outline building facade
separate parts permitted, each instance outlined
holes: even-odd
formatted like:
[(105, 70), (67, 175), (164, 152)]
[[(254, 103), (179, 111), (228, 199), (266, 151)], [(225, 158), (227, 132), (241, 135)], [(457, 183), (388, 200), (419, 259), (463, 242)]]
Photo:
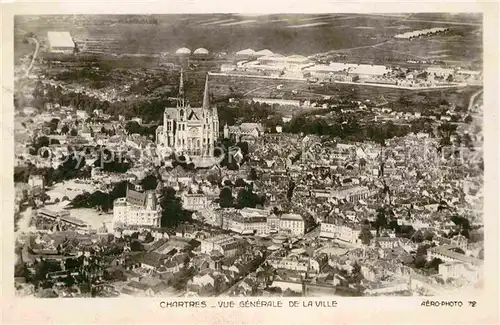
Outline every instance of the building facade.
[(173, 152), (184, 155), (201, 157), (203, 156), (212, 157), (214, 150), (214, 142), (218, 140), (219, 127), (218, 112), (216, 106), (210, 107), (208, 74), (206, 79), (202, 107), (196, 108), (190, 106), (185, 99), (184, 94), (183, 72), (181, 71), (179, 94), (177, 101), (177, 107), (168, 107), (164, 109), (163, 125), (158, 127), (156, 131), (156, 140), (158, 149), (163, 153), (167, 154)]
[(358, 237), (361, 230), (361, 228), (353, 224), (339, 221), (335, 221), (329, 218), (320, 224), (320, 237), (325, 238), (337, 239), (343, 241), (354, 244), (358, 244), (360, 241)]
[(182, 196), (182, 203), (184, 208), (188, 210), (200, 210), (205, 208), (208, 206), (209, 202), (207, 195), (199, 193), (184, 193)]
[(339, 199), (344, 199), (347, 201), (354, 203), (360, 200), (364, 200), (370, 196), (370, 190), (367, 188), (363, 186), (346, 186), (344, 187), (343, 187), (332, 190), (331, 196), (336, 198)]
[(259, 235), (268, 234), (269, 232), (267, 221), (268, 211), (259, 209), (244, 208), (240, 210), (230, 210), (223, 214), (221, 220), (221, 228), (245, 235), (255, 234)]
[(242, 141), (249, 142), (254, 142), (258, 138), (264, 134), (264, 127), (259, 123), (243, 123), (238, 126), (232, 126), (224, 125), (224, 138), (229, 138), (234, 140), (238, 142)]
[(304, 220), (302, 216), (297, 214), (283, 214), (280, 219), (280, 231), (287, 231), (291, 233), (293, 235), (300, 236), (304, 235), (305, 231), (305, 224)]
[(147, 191), (143, 193), (127, 189), (126, 197), (117, 199), (114, 201), (113, 212), (113, 217), (112, 228), (131, 226), (143, 226), (160, 227), (161, 221), (161, 208), (157, 201), (157, 197), (155, 191)]
[(235, 238), (231, 236), (227, 235), (220, 235), (201, 240), (201, 253), (207, 254), (211, 254), (213, 251), (217, 251), (226, 256), (234, 256), (239, 248), (239, 244)]
[(44, 189), (44, 186), (45, 184), (43, 176), (39, 175), (30, 175), (28, 181), (28, 185), (32, 188), (37, 188)]

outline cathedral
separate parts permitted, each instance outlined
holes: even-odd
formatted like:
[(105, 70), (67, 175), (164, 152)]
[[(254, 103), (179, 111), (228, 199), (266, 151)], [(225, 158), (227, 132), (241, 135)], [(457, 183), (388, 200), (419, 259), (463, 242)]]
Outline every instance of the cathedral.
[(185, 99), (184, 90), (183, 71), (181, 70), (179, 93), (177, 101), (177, 107), (169, 107), (165, 108), (163, 118), (163, 125), (158, 127), (156, 131), (156, 137), (157, 147), (165, 153), (172, 152), (193, 157), (212, 157), (214, 152), (214, 143), (218, 140), (219, 128), (218, 112), (216, 107), (210, 107), (208, 76), (206, 78), (202, 107), (192, 108)]

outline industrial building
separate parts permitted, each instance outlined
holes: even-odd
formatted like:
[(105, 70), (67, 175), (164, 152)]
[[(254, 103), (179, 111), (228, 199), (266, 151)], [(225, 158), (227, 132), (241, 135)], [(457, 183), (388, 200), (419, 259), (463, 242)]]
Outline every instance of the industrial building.
[(242, 50), (235, 53), (236, 57), (245, 58), (253, 57), (255, 55), (255, 51), (252, 49), (244, 49), (246, 50)]
[(445, 32), (449, 30), (449, 28), (442, 28), (436, 27), (438, 28), (433, 28), (414, 31), (404, 33), (395, 35), (394, 38), (403, 39), (410, 39), (418, 37), (430, 35), (434, 35), (440, 33)]
[(203, 48), (199, 48), (197, 49), (192, 53), (196, 56), (202, 57), (207, 56), (209, 55), (209, 51), (207, 49)]
[(178, 56), (187, 56), (191, 55), (191, 50), (185, 47), (183, 47), (179, 49), (174, 53)]
[(257, 58), (259, 65), (277, 66), (282, 67), (288, 69), (300, 69), (310, 62), (307, 58), (300, 55), (293, 55), (286, 57), (282, 55), (278, 54), (272, 54), (274, 55), (269, 55)]
[(257, 57), (268, 56), (273, 55), (273, 52), (267, 49), (263, 49), (265, 50), (262, 50), (255, 52), (255, 56)]
[(61, 53), (72, 54), (75, 49), (75, 44), (69, 32), (47, 32), (48, 37), (49, 47), (50, 52), (55, 53)]

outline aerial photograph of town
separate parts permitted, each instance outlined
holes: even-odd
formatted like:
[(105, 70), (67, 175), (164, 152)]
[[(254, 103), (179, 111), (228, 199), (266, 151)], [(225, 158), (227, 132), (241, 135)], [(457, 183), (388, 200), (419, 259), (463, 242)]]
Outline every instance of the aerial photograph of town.
[(18, 297), (58, 298), (85, 297), (337, 297), (440, 296), (484, 289), (483, 154), (483, 16), (475, 13), (410, 13), (370, 14), (300, 14), (17, 15), (14, 19), (14, 173), (15, 292)]

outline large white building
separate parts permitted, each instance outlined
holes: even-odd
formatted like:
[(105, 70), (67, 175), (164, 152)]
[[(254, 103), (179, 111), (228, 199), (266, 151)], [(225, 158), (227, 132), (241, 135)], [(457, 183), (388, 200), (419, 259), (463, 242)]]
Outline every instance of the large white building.
[(309, 63), (309, 59), (303, 56), (299, 55), (293, 55), (286, 57), (282, 55), (278, 54), (273, 54), (271, 55), (263, 56), (258, 58), (257, 60), (260, 65), (266, 66), (277, 66), (282, 67), (288, 69), (298, 69), (302, 68)]
[(440, 264), (438, 268), (440, 274), (445, 280), (452, 279), (463, 278), (471, 283), (475, 283), (480, 280), (483, 270), (481, 265), (477, 266), (458, 261), (452, 262), (447, 262)]
[(298, 214), (294, 214), (290, 213), (291, 214), (283, 214), (280, 219), (280, 231), (287, 231), (296, 236), (300, 236), (304, 235), (305, 231), (305, 224), (304, 220), (302, 216)]
[(207, 195), (200, 193), (185, 193), (182, 195), (182, 199), (183, 207), (188, 210), (200, 210), (205, 208), (209, 205), (209, 201)]
[(367, 187), (361, 186), (343, 186), (345, 187), (340, 187), (331, 191), (331, 197), (339, 199), (343, 199), (350, 202), (356, 202), (360, 200), (364, 200), (370, 196), (370, 191)]
[(330, 217), (320, 224), (320, 237), (325, 238), (336, 239), (347, 242), (352, 244), (356, 244), (360, 243), (359, 235), (361, 231), (361, 227), (347, 222), (335, 219), (335, 218)]
[(200, 248), (202, 253), (206, 254), (210, 254), (214, 251), (218, 251), (225, 255), (234, 255), (234, 254), (238, 248), (238, 242), (233, 236), (225, 235), (219, 235), (202, 240), (201, 239), (201, 244)]
[(483, 261), (473, 257), (468, 256), (464, 254), (458, 253), (452, 250), (456, 246), (448, 245), (443, 245), (441, 246), (432, 247), (432, 248), (428, 250), (427, 256), (427, 260), (431, 260), (435, 258), (440, 259), (445, 262), (449, 262), (452, 263), (457, 262), (464, 263), (471, 266), (479, 266), (483, 264)]
[(298, 236), (305, 234), (305, 223), (303, 217), (298, 214), (284, 214), (279, 217), (275, 215), (268, 210), (253, 208), (245, 208), (241, 209), (226, 209), (221, 215), (219, 221), (219, 226), (223, 229), (232, 231), (244, 235), (264, 235), (275, 234), (281, 232), (286, 235)]
[(75, 48), (75, 44), (69, 32), (47, 32), (48, 39), (50, 52), (55, 53), (65, 53), (70, 54), (74, 52)]
[(132, 226), (143, 226), (160, 227), (161, 221), (161, 208), (157, 201), (157, 197), (155, 191), (147, 191), (143, 193), (127, 189), (126, 197), (117, 199), (114, 201), (113, 212), (113, 217), (112, 228)]
[(208, 78), (207, 74), (203, 99), (202, 107), (196, 108), (190, 106), (186, 101), (184, 97), (183, 72), (181, 72), (179, 91), (179, 96), (177, 102), (177, 107), (168, 107), (164, 109), (163, 125), (158, 127), (156, 131), (156, 138), (158, 149), (163, 154), (167, 154), (173, 152), (190, 156), (203, 157), (212, 157), (214, 150), (214, 142), (218, 140), (219, 127), (218, 112), (216, 107), (210, 107)]
[(267, 218), (269, 214), (269, 211), (260, 209), (245, 208), (240, 210), (234, 210), (223, 217), (222, 224), (223, 228), (229, 230), (242, 234), (255, 234), (259, 235), (264, 234), (268, 234), (269, 232), (267, 221)]

